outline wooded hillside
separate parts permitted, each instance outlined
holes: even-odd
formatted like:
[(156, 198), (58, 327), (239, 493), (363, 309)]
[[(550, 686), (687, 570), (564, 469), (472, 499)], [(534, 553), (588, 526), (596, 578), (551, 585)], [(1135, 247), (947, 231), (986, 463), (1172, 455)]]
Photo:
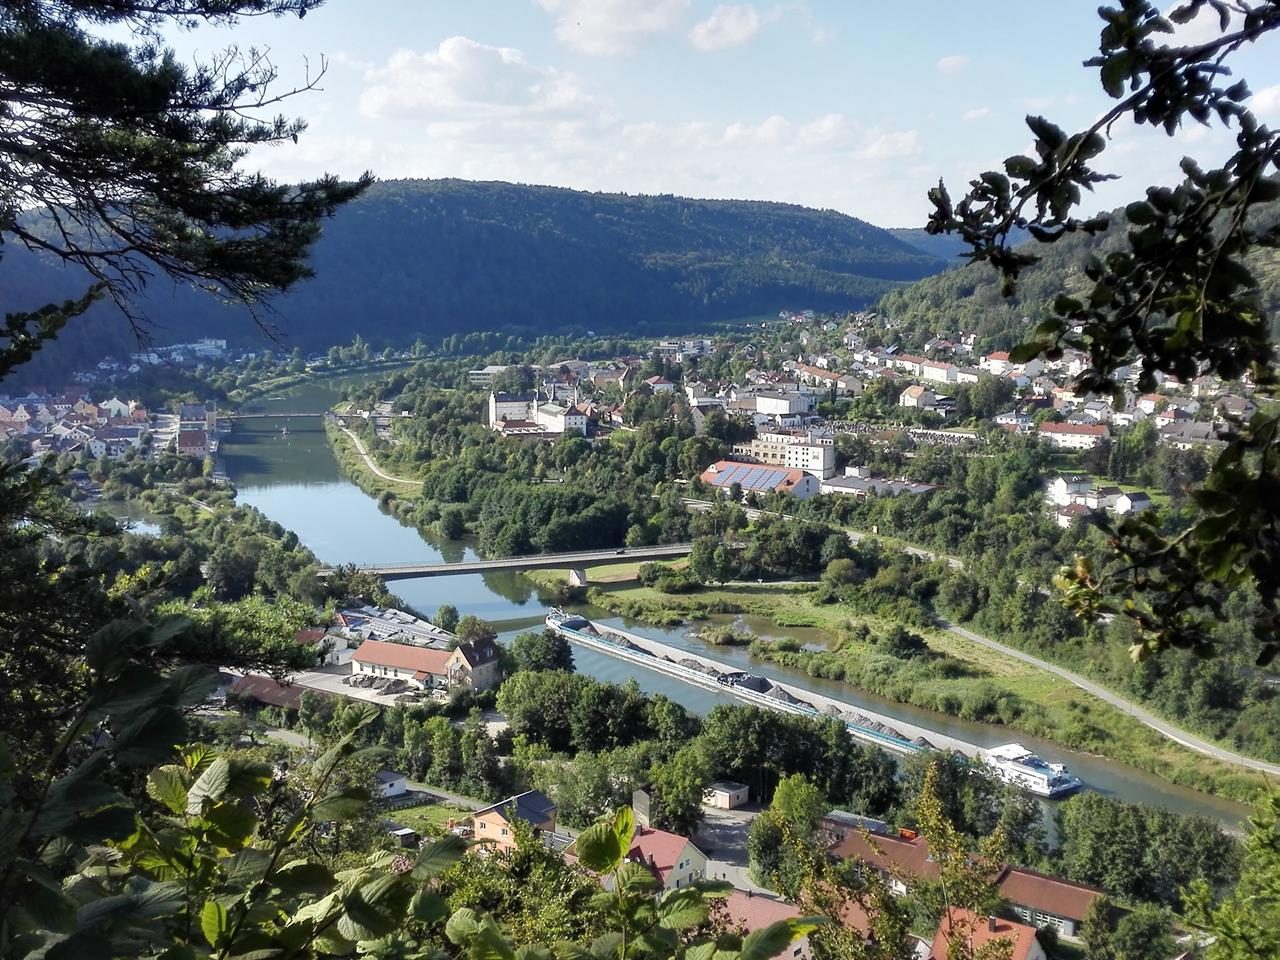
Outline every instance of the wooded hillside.
[[(580, 331), (678, 332), (711, 322), (793, 308), (835, 309), (864, 307), (894, 286), (938, 272), (945, 263), (850, 215), (783, 204), (588, 193), (558, 188), (446, 180), (380, 182), (327, 223), (311, 262), (317, 277), (303, 282), (277, 301), (273, 322), (287, 345), (319, 350), (359, 333), (377, 347), (480, 330), (540, 333)], [(209, 296), (157, 285), (140, 300), (158, 343), (179, 342), (197, 336), (221, 336), (244, 343), (259, 336), (246, 312), (228, 307)], [(0, 282), (9, 302), (27, 308), (83, 291), (83, 281), (12, 246), (0, 266)], [(50, 352), (75, 365), (128, 345), (127, 326), (111, 306), (101, 303)]]

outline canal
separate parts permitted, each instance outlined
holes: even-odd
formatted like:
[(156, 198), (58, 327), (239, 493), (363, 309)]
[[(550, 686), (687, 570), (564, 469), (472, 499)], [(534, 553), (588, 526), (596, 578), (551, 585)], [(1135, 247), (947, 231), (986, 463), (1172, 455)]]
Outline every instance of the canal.
[[(242, 420), (221, 445), (221, 466), (236, 485), (239, 498), (294, 532), (325, 564), (360, 563), (457, 562), (477, 556), (466, 543), (435, 543), (380, 510), (375, 502), (341, 474), (318, 417)], [(1248, 814), (1248, 807), (1170, 784), (1153, 775), (1103, 759), (1079, 753), (1001, 727), (970, 722), (888, 700), (772, 664), (758, 662), (742, 649), (711, 647), (689, 636), (689, 628), (661, 628), (619, 618), (603, 610), (580, 604), (573, 611), (776, 679), (985, 746), (1017, 740), (1045, 757), (1064, 762), (1093, 789), (1128, 801), (1158, 804), (1178, 812), (1213, 817), (1236, 828)], [(548, 604), (531, 581), (515, 573), (489, 573), (396, 582), (392, 590), (425, 615), (446, 603), (499, 625), (502, 640), (542, 623)], [(634, 679), (645, 692), (663, 694), (699, 713), (732, 700), (593, 651), (575, 648), (575, 660), (579, 671), (613, 683)], [(799, 633), (752, 622), (748, 625), (761, 634)], [(308, 397), (308, 409), (314, 410), (318, 397)], [(274, 402), (289, 414), (287, 399)]]

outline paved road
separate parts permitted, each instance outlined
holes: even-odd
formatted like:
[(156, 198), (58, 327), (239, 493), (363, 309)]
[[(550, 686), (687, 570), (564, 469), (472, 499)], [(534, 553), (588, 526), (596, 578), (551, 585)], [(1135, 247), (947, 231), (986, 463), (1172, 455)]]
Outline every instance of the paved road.
[(1128, 713), (1145, 725), (1174, 742), (1220, 760), (1280, 777), (1280, 764), (1271, 763), (1242, 755), (1210, 743), (1161, 719), (1137, 704), (1074, 672), (940, 619), (939, 625), (972, 642), (1056, 675), (1104, 701)]
[(357, 451), (368, 468), (378, 476), (388, 481), (421, 487), (422, 481), (403, 478), (390, 475), (385, 472), (376, 464), (367, 451), (358, 435), (346, 427), (339, 427), (354, 443)]

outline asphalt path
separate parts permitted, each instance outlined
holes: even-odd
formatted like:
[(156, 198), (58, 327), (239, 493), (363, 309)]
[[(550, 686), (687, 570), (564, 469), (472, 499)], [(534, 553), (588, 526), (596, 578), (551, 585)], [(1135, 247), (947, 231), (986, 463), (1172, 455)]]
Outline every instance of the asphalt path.
[(940, 626), (974, 643), (1053, 674), (1098, 698), (1120, 709), (1172, 741), (1213, 758), (1275, 776), (1280, 776), (1280, 765), (1242, 755), (1209, 742), (1163, 720), (1132, 701), (1070, 670), (990, 639), (965, 628), (940, 619)]

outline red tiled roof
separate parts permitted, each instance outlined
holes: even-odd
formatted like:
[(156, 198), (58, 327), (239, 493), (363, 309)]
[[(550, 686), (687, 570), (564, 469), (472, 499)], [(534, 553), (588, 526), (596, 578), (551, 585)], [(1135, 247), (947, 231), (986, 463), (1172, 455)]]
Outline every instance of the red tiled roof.
[(1040, 432), (1045, 433), (1103, 436), (1107, 434), (1107, 427), (1102, 424), (1085, 424), (1044, 422), (1039, 428)]
[(654, 828), (638, 828), (633, 839), (633, 843), (626, 858), (649, 866), (663, 885), (679, 860), (680, 853), (691, 843), (686, 837)]
[(998, 361), (1008, 361), (1010, 358), (1008, 351), (998, 351), (988, 354), (986, 359)]
[[(229, 691), (233, 696), (257, 701), (269, 705), (297, 709), (305, 689), (297, 686), (283, 686), (268, 676), (246, 675), (235, 679), (230, 686)], [(312, 691), (325, 695), (318, 691)]]
[(1013, 944), (1008, 960), (1027, 960), (1036, 942), (1036, 931), (1032, 927), (999, 918), (991, 918), (994, 922), (961, 908), (950, 908), (947, 916), (935, 934), (929, 955), (931, 960), (949, 960), (949, 940), (969, 942), (975, 952), (986, 944), (1003, 939)]
[(1046, 875), (1018, 867), (1006, 867), (996, 880), (1001, 896), (1012, 903), (1032, 908), (1042, 912), (1079, 921), (1083, 920), (1093, 902), (1103, 895), (1103, 891), (1093, 887)]
[(447, 651), (377, 640), (364, 640), (354, 654), (352, 660), (361, 663), (391, 668), (443, 675), (447, 672), (446, 664), (451, 654)]
[(776, 922), (800, 916), (800, 910), (791, 904), (767, 896), (757, 895), (735, 889), (725, 900), (725, 908), (731, 923), (748, 933), (764, 928)]
[(927, 841), (922, 838), (908, 839), (897, 836), (877, 835), (866, 836), (860, 831), (852, 831), (831, 849), (832, 854), (841, 859), (857, 859), (874, 868), (894, 874), (931, 878), (939, 876), (937, 864), (930, 859)]

